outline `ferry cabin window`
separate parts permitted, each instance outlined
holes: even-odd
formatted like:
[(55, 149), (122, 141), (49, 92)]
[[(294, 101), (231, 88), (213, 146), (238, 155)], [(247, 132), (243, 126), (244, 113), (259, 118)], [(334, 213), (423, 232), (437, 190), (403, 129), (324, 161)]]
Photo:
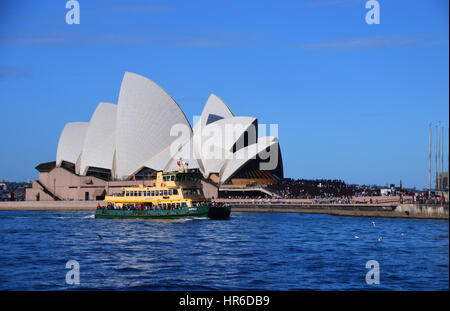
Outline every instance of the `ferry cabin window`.
[(172, 195), (172, 189), (169, 189), (168, 192), (169, 195)]
[(163, 190), (160, 190), (159, 195), (162, 196), (163, 196)]
[(176, 208), (180, 208), (180, 203), (176, 203)]
[(137, 196), (138, 192), (136, 191), (134, 191), (134, 196)]
[(177, 195), (178, 193), (177, 189), (173, 189), (173, 195)]
[(167, 196), (168, 195), (168, 191), (166, 190), (164, 190), (164, 196)]
[(171, 181), (174, 181), (174, 177), (176, 176), (172, 175), (171, 177)]
[(151, 196), (155, 196), (155, 192), (153, 191), (151, 191)]
[(129, 196), (129, 191), (126, 191), (126, 194), (124, 195)]
[(142, 191), (139, 191), (138, 194), (138, 196), (142, 196)]

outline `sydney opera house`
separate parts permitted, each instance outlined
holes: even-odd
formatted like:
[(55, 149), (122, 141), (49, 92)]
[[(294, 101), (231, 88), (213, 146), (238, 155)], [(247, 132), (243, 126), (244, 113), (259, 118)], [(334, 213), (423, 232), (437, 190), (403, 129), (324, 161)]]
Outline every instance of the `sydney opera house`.
[(178, 105), (170, 95), (154, 82), (142, 76), (126, 72), (121, 85), (117, 104), (101, 102), (95, 110), (89, 122), (75, 122), (67, 123), (60, 134), (55, 161), (39, 164), (36, 168), (39, 172), (39, 180), (34, 181), (32, 188), (27, 189), (26, 199), (31, 201), (42, 200), (100, 200), (107, 194), (119, 193), (122, 187), (140, 184), (151, 185), (156, 172), (177, 170), (182, 166), (188, 169), (197, 169), (204, 175), (203, 186), (205, 195), (209, 197), (219, 197), (221, 192), (255, 190), (266, 184), (276, 183), (278, 179), (283, 178), (283, 168), (279, 144), (276, 136), (259, 136), (257, 119), (253, 117), (235, 116), (226, 104), (219, 98), (212, 94), (207, 101), (199, 118), (192, 128), (185, 115)]

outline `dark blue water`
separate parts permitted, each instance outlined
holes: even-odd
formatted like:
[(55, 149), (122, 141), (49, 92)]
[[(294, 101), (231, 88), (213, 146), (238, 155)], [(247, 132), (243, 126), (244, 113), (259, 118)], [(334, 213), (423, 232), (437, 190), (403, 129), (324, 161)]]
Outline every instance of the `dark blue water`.
[[(50, 212), (0, 211), (0, 290), (124, 289), (139, 290), (295, 290), (302, 289), (325, 290), (449, 290), (449, 227), (447, 221), (394, 219), (375, 218), (376, 226), (371, 225), (373, 219), (290, 213), (233, 213), (229, 221), (198, 219), (167, 222), (149, 221), (94, 219), (92, 212)], [(68, 260), (78, 260), (80, 267), (80, 285), (66, 285), (66, 265)], [(366, 263), (370, 260), (378, 260), (380, 268), (380, 285), (366, 284)], [(383, 235), (382, 243), (377, 241)]]

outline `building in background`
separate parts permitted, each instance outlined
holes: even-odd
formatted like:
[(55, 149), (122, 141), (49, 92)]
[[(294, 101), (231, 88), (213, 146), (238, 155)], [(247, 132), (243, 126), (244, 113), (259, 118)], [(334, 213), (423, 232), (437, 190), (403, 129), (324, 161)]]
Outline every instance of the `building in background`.
[[(127, 72), (124, 76), (119, 95), (118, 104), (100, 102), (89, 122), (72, 122), (66, 124), (60, 135), (55, 161), (39, 164), (36, 168), (39, 172), (39, 180), (33, 181), (32, 188), (26, 190), (26, 199), (34, 201), (47, 200), (100, 200), (107, 194), (119, 193), (122, 187), (139, 184), (152, 185), (156, 171), (173, 171), (181, 168), (198, 169), (204, 176), (203, 182), (205, 195), (209, 197), (217, 197), (222, 188), (235, 191), (258, 191), (260, 185), (274, 184), (283, 176), (283, 167), (278, 138), (274, 136), (258, 137), (258, 120), (253, 117), (234, 116), (228, 106), (219, 98), (211, 94), (198, 121), (192, 129), (182, 110), (170, 95), (154, 82), (142, 76)], [(179, 136), (181, 130), (184, 135)]]

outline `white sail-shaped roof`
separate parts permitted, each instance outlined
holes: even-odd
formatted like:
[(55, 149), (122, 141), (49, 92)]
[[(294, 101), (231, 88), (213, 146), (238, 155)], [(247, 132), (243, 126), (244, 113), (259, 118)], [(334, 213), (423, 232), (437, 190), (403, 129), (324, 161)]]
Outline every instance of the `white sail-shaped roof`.
[(115, 135), (117, 111), (117, 105), (108, 103), (101, 102), (97, 107), (89, 123), (81, 155), (79, 169), (78, 173), (82, 175), (86, 174), (89, 167), (97, 167), (112, 170), (113, 157), (115, 148)]
[(82, 150), (86, 132), (88, 127), (89, 122), (71, 122), (66, 124), (61, 134), (59, 139), (56, 157), (56, 166), (60, 166), (63, 160), (75, 164), (79, 157)]
[(265, 137), (259, 138), (257, 144), (253, 144), (239, 150), (234, 154), (232, 159), (227, 160), (227, 161), (222, 167), (219, 173), (219, 177), (220, 183), (224, 183), (228, 181), (233, 175), (247, 163), (251, 160), (256, 159), (257, 156), (268, 148), (276, 148), (278, 156), (278, 139), (273, 136), (267, 136)]
[(234, 116), (228, 106), (220, 98), (213, 94), (211, 94), (208, 99), (205, 105), (201, 115), (201, 124), (203, 127), (209, 124), (224, 118), (229, 118)]
[[(183, 112), (173, 99), (157, 84), (142, 76), (127, 72), (124, 76), (119, 95), (118, 104), (100, 103), (97, 107), (89, 122), (74, 122), (66, 124), (59, 139), (56, 160), (57, 167), (64, 161), (74, 163), (77, 174), (86, 175), (90, 167), (102, 168), (110, 171), (113, 179), (127, 179), (146, 167), (155, 170), (171, 171), (180, 169), (176, 162), (180, 159), (187, 164), (187, 168), (198, 168), (206, 179), (213, 173), (219, 173), (219, 182), (226, 183), (253, 158), (258, 157), (263, 165), (264, 151), (268, 147), (275, 152), (281, 162), (281, 155), (276, 137), (257, 138), (257, 119), (252, 117), (235, 117), (226, 104), (214, 94), (210, 95), (199, 120), (192, 130)], [(282, 175), (282, 162), (275, 170)], [(270, 165), (259, 169), (271, 171)]]
[(218, 173), (220, 169), (227, 159), (232, 158), (233, 148), (234, 144), (239, 140), (241, 144), (240, 148), (243, 147), (243, 136), (245, 132), (249, 132), (250, 144), (255, 143), (257, 138), (257, 131), (256, 119), (252, 117), (229, 117), (214, 122), (203, 127), (201, 131), (195, 131), (193, 140), (194, 146), (194, 154), (199, 158), (201, 158), (203, 169), (202, 173), (206, 178), (211, 173)]
[(127, 178), (147, 164), (148, 161), (156, 156), (169, 146), (177, 137), (170, 135), (171, 127), (177, 124), (183, 124), (190, 128), (189, 122), (182, 111), (176, 103), (162, 88), (152, 81), (142, 76), (132, 73), (127, 72), (124, 76), (121, 87), (119, 96), (117, 113), (116, 134), (116, 151), (115, 168), (114, 173), (116, 178), (121, 179)]
[(197, 147), (202, 144), (202, 133), (206, 126), (219, 120), (233, 117), (234, 115), (230, 109), (225, 103), (225, 102), (218, 97), (214, 94), (210, 94), (210, 95), (203, 109), (202, 113), (198, 122), (194, 126), (193, 132), (194, 134), (193, 152), (196, 159), (201, 172), (206, 176), (213, 170), (223, 162), (221, 161), (211, 160), (210, 163), (205, 166), (202, 159), (201, 148)]

